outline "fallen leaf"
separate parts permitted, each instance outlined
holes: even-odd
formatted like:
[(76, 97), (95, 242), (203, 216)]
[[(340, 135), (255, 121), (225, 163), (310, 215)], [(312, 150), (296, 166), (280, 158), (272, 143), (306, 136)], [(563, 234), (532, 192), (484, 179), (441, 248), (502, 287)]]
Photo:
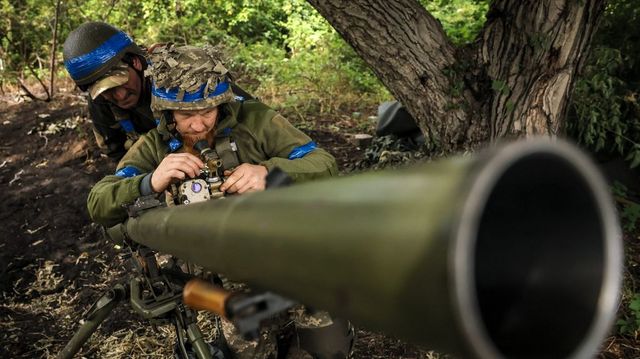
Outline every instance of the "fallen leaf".
[(36, 168), (43, 168), (47, 166), (48, 162), (48, 160), (46, 160), (42, 161), (42, 162), (35, 165)]
[(42, 243), (45, 240), (38, 240), (30, 244), (30, 246), (36, 246)]

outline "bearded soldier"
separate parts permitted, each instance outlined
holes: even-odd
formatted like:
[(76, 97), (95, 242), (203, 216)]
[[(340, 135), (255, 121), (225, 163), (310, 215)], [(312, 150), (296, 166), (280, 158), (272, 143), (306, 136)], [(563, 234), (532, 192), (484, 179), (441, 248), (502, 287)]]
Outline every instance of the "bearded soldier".
[[(212, 47), (170, 46), (155, 49), (149, 56), (152, 98), (151, 107), (159, 121), (158, 127), (141, 136), (119, 163), (115, 174), (107, 176), (93, 187), (88, 198), (89, 213), (94, 221), (107, 226), (122, 222), (128, 216), (123, 206), (139, 197), (166, 191), (176, 182), (197, 177), (205, 166), (193, 145), (205, 140), (221, 157), (225, 180), (218, 189), (226, 194), (239, 194), (264, 190), (268, 172), (277, 167), (290, 176), (294, 183), (337, 174), (337, 166), (334, 158), (315, 144), (309, 137), (294, 127), (283, 117), (258, 100), (239, 97), (233, 94), (231, 79), (216, 49)], [(332, 320), (326, 312), (313, 315), (298, 315), (295, 321), (297, 330), (293, 348), (317, 358), (347, 358), (353, 345), (353, 329), (346, 320)]]
[(197, 176), (204, 165), (191, 145), (203, 138), (221, 154), (225, 168), (226, 179), (220, 190), (228, 194), (264, 190), (267, 172), (277, 166), (297, 182), (337, 174), (337, 166), (334, 158), (314, 143), (309, 137), (294, 127), (283, 117), (256, 99), (246, 100), (232, 93), (230, 77), (214, 48), (170, 47), (157, 48), (151, 56), (152, 94), (151, 107), (160, 120), (157, 128), (144, 135), (119, 162), (117, 172), (111, 176), (107, 176), (95, 185), (89, 195), (88, 203), (90, 215), (94, 221), (109, 226), (123, 221), (127, 215), (121, 204), (133, 202), (139, 196), (164, 192), (172, 182)]

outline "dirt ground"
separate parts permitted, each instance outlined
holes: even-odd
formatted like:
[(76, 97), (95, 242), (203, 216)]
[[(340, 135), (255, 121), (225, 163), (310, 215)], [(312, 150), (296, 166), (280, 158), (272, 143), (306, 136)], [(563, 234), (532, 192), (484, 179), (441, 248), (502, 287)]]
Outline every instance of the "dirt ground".
[[(46, 358), (55, 356), (71, 336), (82, 314), (103, 291), (124, 278), (128, 268), (119, 250), (103, 238), (99, 227), (90, 222), (86, 209), (86, 197), (91, 186), (107, 173), (114, 172), (115, 163), (101, 155), (95, 144), (82, 95), (63, 93), (50, 103), (30, 102), (0, 104), (0, 185), (4, 194), (0, 206), (0, 291), (2, 298), (0, 305), (0, 358)], [(173, 347), (171, 328), (162, 327), (156, 330), (137, 317), (125, 306), (120, 306), (102, 325), (78, 357), (103, 358), (133, 357), (137, 358), (170, 357)], [(343, 172), (363, 157), (363, 151), (349, 142), (346, 134), (362, 130), (347, 115), (315, 122), (308, 132), (322, 146), (335, 155)], [(355, 356), (361, 358), (440, 358), (444, 357), (382, 335), (359, 330)], [(602, 358), (640, 358), (640, 350), (636, 341), (626, 337), (611, 337), (603, 346)]]

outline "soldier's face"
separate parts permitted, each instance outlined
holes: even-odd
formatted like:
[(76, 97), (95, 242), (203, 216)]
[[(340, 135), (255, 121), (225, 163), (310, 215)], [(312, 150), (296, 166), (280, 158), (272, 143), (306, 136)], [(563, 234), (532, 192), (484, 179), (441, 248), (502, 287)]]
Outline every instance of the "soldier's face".
[(174, 110), (173, 114), (176, 125), (176, 129), (184, 138), (201, 139), (205, 139), (206, 134), (213, 130), (216, 124), (219, 110), (217, 106), (213, 108), (198, 110)]
[[(140, 77), (130, 65), (129, 70), (129, 79), (127, 83), (104, 91), (101, 95), (110, 102), (123, 109), (129, 109), (135, 107), (140, 98), (142, 90), (142, 81)], [(139, 59), (134, 59), (134, 66), (137, 70), (138, 67), (142, 68), (140, 64), (135, 61)]]

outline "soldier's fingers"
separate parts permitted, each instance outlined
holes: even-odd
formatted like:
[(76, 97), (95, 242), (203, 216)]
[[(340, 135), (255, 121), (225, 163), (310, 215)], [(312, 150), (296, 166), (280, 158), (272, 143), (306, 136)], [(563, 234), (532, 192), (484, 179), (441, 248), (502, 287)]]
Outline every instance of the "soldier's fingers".
[(238, 171), (234, 171), (231, 175), (226, 178), (225, 182), (221, 185), (220, 190), (223, 191), (233, 193), (237, 191), (237, 187), (236, 183), (242, 179), (243, 175), (243, 173)]
[(198, 175), (202, 167), (200, 167), (197, 163), (184, 158), (173, 158), (170, 163), (170, 167), (179, 169), (183, 171), (188, 174), (192, 178)]
[(182, 171), (186, 173), (189, 177), (193, 178), (199, 175), (200, 173), (200, 168), (194, 165), (193, 163), (184, 162), (178, 164), (177, 168)]
[(246, 176), (243, 176), (242, 178), (237, 181), (231, 189), (235, 192), (239, 193), (243, 193), (245, 191), (253, 185), (250, 177)]
[(172, 154), (166, 158), (169, 158), (175, 161), (181, 161), (189, 163), (193, 163), (196, 167), (203, 168), (204, 164), (202, 160), (196, 156), (192, 154), (188, 153), (178, 153), (176, 154)]
[(169, 174), (170, 178), (175, 179), (182, 180), (186, 178), (186, 173), (178, 169), (172, 169), (167, 172)]
[(246, 179), (242, 178), (240, 178), (231, 185), (230, 185), (226, 191), (226, 192), (231, 193), (235, 193), (246, 183)]
[(256, 184), (255, 181), (251, 181), (247, 180), (238, 186), (238, 190), (236, 191), (240, 194), (254, 191), (257, 189), (255, 188)]

